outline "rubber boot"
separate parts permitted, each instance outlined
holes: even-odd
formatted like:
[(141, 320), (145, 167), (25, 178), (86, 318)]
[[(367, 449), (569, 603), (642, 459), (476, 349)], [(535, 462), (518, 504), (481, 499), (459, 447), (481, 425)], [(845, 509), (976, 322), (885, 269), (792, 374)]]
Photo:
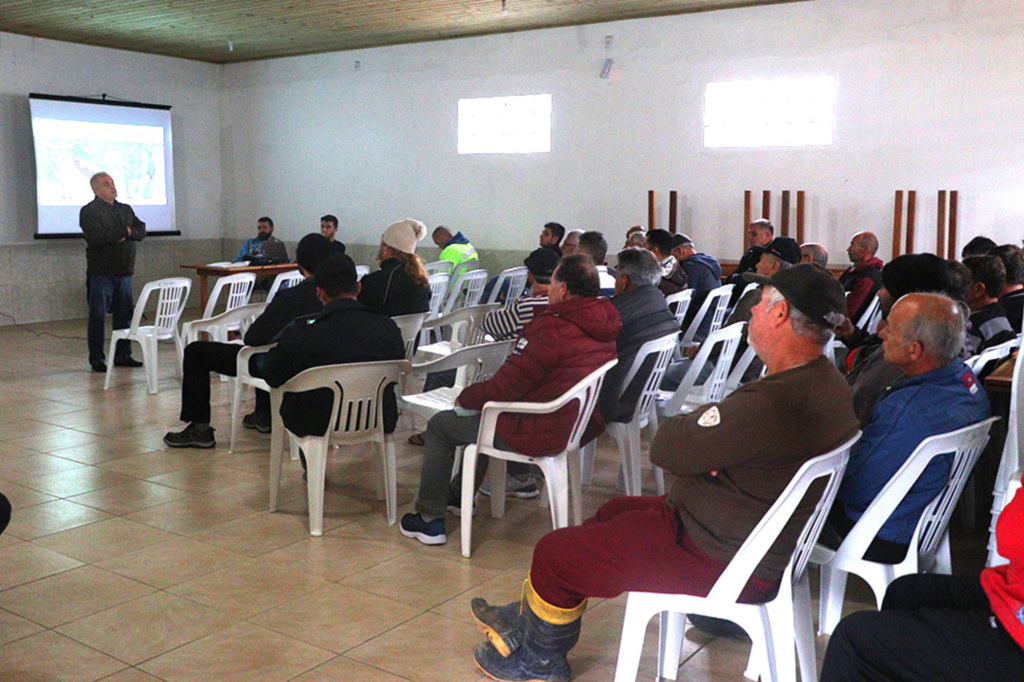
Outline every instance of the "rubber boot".
[(522, 606), (523, 638), (518, 648), (506, 657), (501, 655), (491, 642), (481, 643), (475, 653), (475, 659), (480, 669), (491, 678), (505, 682), (568, 682), (570, 675), (570, 667), (565, 655), (578, 643), (581, 625), (581, 617), (586, 607), (585, 601), (573, 609), (559, 608), (545, 602), (528, 583), (525, 602)]
[(522, 600), (499, 607), (491, 606), (483, 598), (474, 598), (471, 602), (471, 611), (474, 618), (490, 642), (502, 657), (506, 657), (518, 649), (522, 642), (524, 630), (524, 619), (522, 615)]

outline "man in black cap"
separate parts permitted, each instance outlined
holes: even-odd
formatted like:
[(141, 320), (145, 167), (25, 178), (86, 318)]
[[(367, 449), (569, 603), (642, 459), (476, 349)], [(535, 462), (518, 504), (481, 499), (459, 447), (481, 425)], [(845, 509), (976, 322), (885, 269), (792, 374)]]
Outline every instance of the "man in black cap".
[[(806, 461), (841, 445), (858, 431), (849, 390), (835, 366), (822, 354), (834, 327), (846, 314), (843, 288), (825, 269), (809, 264), (799, 264), (763, 280), (765, 293), (752, 315), (749, 339), (767, 365), (767, 376), (738, 388), (721, 402), (702, 406), (690, 413), (669, 418), (662, 423), (651, 448), (651, 460), (677, 477), (667, 497), (619, 497), (604, 505), (587, 523), (550, 532), (537, 543), (522, 600), (496, 608), (474, 598), (470, 608), (489, 638), (476, 649), (476, 662), (491, 678), (506, 680), (565, 680), (571, 676), (566, 654), (577, 643), (588, 597), (611, 598), (630, 590), (706, 595), (749, 534)], [(740, 596), (741, 601), (762, 602), (775, 594), (796, 542), (795, 533), (784, 533), (756, 570)], [(815, 499), (796, 511), (791, 526), (798, 527), (809, 518)]]
[(482, 324), (482, 330), (498, 341), (515, 338), (524, 326), (532, 320), (536, 310), (548, 304), (548, 292), (552, 274), (560, 258), (550, 249), (541, 247), (530, 253), (523, 263), (528, 269), (527, 283), (530, 294), (515, 301), (510, 305), (486, 315)]
[[(185, 348), (183, 368), (181, 420), (189, 423), (183, 431), (166, 433), (164, 443), (171, 447), (182, 448), (186, 447), (211, 448), (215, 446), (214, 430), (210, 425), (210, 372), (231, 376), (236, 376), (236, 359), (242, 345), (205, 341), (195, 341)], [(297, 247), (296, 258), (300, 271), (306, 279), (298, 285), (280, 291), (247, 331), (244, 338), (245, 345), (258, 346), (275, 342), (283, 330), (297, 318), (315, 313), (322, 307), (311, 275), (329, 253), (331, 243), (319, 233), (304, 236)], [(256, 410), (242, 421), (244, 426), (269, 434), (271, 427), (270, 395), (263, 391), (256, 390)], [(251, 358), (249, 370), (253, 376), (262, 376), (263, 355)]]
[[(316, 292), (323, 304), (322, 310), (310, 316), (298, 319), (282, 333), (277, 346), (268, 352), (263, 374), (268, 384), (275, 389), (306, 369), (328, 365), (404, 359), (404, 343), (398, 327), (390, 317), (371, 310), (357, 300), (360, 288), (354, 262), (347, 255), (331, 254), (315, 269), (314, 278)], [(289, 431), (299, 436), (322, 434), (327, 430), (333, 401), (333, 392), (327, 388), (314, 391), (285, 395), (281, 407), (281, 418)], [(393, 432), (397, 421), (397, 409), (392, 387), (388, 387), (384, 397), (383, 412), (385, 432)]]

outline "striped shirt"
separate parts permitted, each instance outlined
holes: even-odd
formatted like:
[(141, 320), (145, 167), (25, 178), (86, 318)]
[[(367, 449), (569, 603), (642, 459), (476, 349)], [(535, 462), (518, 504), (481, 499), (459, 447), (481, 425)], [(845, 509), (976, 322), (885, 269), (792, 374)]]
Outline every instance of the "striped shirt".
[(486, 315), (482, 324), (482, 330), (497, 341), (501, 341), (515, 338), (519, 333), (533, 318), (536, 310), (548, 304), (548, 299), (546, 295), (526, 296), (518, 299), (510, 305)]

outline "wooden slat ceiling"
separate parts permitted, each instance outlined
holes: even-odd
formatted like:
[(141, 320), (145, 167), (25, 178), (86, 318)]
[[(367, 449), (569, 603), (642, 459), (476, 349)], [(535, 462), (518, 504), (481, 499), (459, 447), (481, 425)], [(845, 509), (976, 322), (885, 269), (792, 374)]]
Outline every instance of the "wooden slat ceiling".
[(505, 15), (499, 0), (0, 0), (0, 31), (46, 38), (219, 63), (224, 63), (507, 32), (798, 1), (802, 0), (507, 0)]

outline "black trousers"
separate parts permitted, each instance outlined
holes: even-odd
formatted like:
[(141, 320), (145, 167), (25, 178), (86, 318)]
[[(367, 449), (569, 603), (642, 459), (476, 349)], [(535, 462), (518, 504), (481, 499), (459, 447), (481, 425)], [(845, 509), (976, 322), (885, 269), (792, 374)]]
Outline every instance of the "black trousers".
[(1024, 651), (993, 616), (986, 596), (977, 577), (934, 575), (909, 575), (894, 581), (888, 589), (880, 612), (855, 612), (842, 620), (829, 641), (820, 682), (903, 681), (1007, 682), (1011, 680), (1024, 680)]
[(8, 498), (0, 492), (0, 535), (5, 530), (11, 518), (12, 508)]
[[(197, 341), (186, 345), (183, 366), (181, 420), (187, 422), (209, 423), (211, 418), (210, 393), (210, 373), (214, 372), (232, 377), (236, 375), (236, 359), (243, 345), (206, 341)], [(256, 413), (271, 415), (269, 393), (261, 390), (256, 390)], [(249, 371), (254, 377), (262, 377), (259, 366), (255, 361), (257, 355), (250, 360)]]

